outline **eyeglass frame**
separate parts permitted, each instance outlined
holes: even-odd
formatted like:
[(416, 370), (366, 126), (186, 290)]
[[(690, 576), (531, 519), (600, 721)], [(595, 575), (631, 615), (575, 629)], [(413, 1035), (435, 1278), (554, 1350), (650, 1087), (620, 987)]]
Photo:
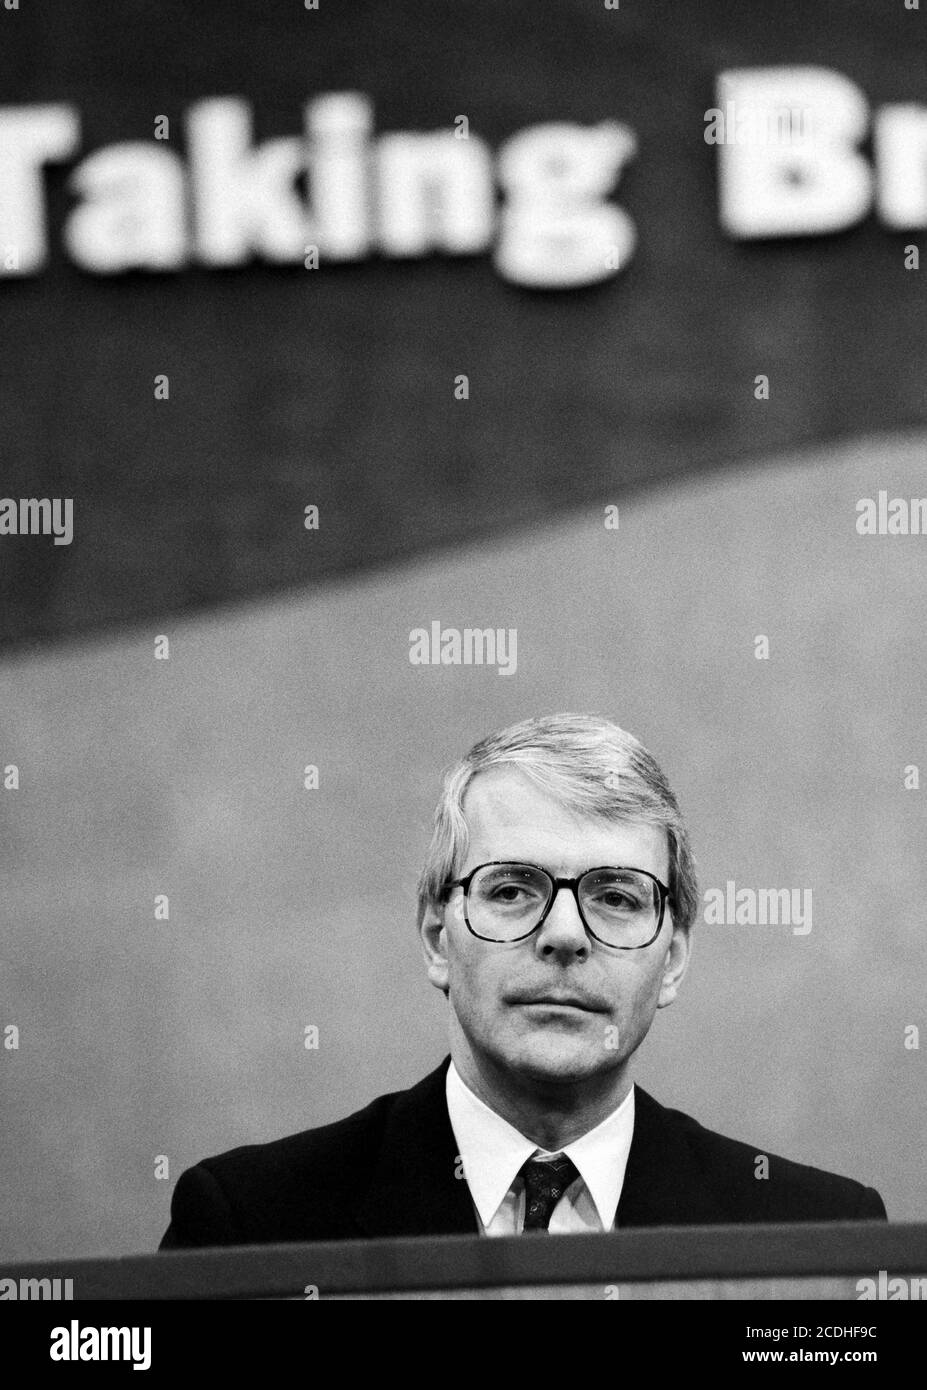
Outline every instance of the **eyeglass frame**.
[[(463, 916), (467, 928), (475, 938), (490, 944), (513, 944), (527, 939), (542, 927), (552, 908), (561, 888), (570, 888), (576, 902), (577, 912), (584, 929), (592, 939), (609, 949), (628, 951), (644, 949), (656, 940), (662, 930), (667, 902), (674, 902), (671, 889), (650, 872), (631, 866), (602, 865), (591, 868), (574, 878), (556, 877), (542, 866), (526, 861), (504, 860), (486, 862), (477, 866), (462, 878), (445, 881), (442, 887), (443, 901), (448, 902), (452, 888), (460, 886), (463, 891)], [(468, 910), (469, 885), (480, 870), (495, 865), (499, 866), (508, 865), (534, 869), (545, 875), (553, 885), (553, 890), (538, 922), (524, 935), (502, 941), (482, 936), (474, 930), (469, 921)], [(617, 946), (598, 937), (587, 923), (578, 894), (578, 884), (589, 875), (603, 870), (634, 872), (649, 877), (659, 890), (660, 902), (656, 928), (653, 935), (648, 941), (637, 946)]]

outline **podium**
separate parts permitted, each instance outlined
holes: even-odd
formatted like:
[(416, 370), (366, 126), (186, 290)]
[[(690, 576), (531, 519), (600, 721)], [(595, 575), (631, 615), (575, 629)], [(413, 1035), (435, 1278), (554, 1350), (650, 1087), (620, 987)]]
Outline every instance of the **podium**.
[(575, 1299), (579, 1300), (706, 1299), (927, 1299), (927, 1223), (850, 1222), (718, 1227), (637, 1228), (598, 1234), (559, 1236), (537, 1233), (513, 1237), (446, 1236), (175, 1251), (122, 1257), (21, 1262), (0, 1266), (0, 1298), (95, 1300)]

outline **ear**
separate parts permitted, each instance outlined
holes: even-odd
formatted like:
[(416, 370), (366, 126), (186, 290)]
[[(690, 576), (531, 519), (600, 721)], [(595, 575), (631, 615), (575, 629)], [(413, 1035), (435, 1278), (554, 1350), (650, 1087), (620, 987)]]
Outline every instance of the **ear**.
[(657, 1008), (666, 1007), (674, 1001), (687, 969), (691, 954), (691, 940), (689, 931), (674, 925), (665, 960)]
[(448, 994), (448, 963), (446, 949), (446, 932), (444, 924), (444, 907), (438, 903), (429, 903), (419, 930), (428, 977), (432, 984), (446, 995)]

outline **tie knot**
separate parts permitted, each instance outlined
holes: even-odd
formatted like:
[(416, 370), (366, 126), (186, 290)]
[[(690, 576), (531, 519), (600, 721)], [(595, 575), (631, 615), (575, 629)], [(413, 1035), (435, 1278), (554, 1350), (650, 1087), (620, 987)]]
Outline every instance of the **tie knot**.
[(525, 1209), (524, 1230), (548, 1230), (551, 1213), (567, 1189), (580, 1174), (571, 1160), (566, 1154), (561, 1154), (551, 1160), (528, 1159), (521, 1170), (525, 1185)]

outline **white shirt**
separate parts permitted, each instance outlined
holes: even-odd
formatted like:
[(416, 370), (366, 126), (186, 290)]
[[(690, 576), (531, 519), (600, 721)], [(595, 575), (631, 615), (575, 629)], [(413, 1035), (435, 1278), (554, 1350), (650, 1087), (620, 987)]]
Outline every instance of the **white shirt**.
[[(527, 1158), (549, 1156), (488, 1106), (463, 1082), (452, 1061), (445, 1080), (448, 1112), (481, 1233), (490, 1237), (521, 1233), (524, 1220), (524, 1180), (518, 1175)], [(634, 1119), (634, 1085), (622, 1103), (593, 1129), (560, 1150), (571, 1158), (579, 1174), (552, 1211), (549, 1227), (551, 1235), (608, 1230), (613, 1228), (633, 1135)]]

